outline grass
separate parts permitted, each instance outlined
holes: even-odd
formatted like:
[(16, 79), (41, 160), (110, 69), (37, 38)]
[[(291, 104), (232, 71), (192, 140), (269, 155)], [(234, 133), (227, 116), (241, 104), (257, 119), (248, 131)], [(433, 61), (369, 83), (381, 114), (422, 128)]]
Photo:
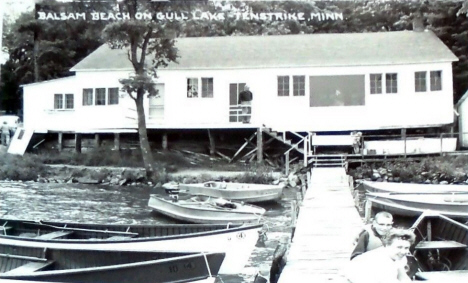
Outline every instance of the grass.
[(8, 180), (25, 181), (36, 180), (38, 177), (38, 175), (43, 176), (47, 175), (48, 171), (46, 166), (44, 166), (39, 157), (32, 155), (19, 156), (15, 155), (5, 154), (0, 155), (0, 180)]

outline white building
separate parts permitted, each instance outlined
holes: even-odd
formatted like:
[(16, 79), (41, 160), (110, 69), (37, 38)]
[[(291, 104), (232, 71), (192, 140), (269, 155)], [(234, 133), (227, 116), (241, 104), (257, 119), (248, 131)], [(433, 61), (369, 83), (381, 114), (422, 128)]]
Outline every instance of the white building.
[[(263, 125), (277, 131), (341, 131), (436, 127), (453, 123), (452, 62), (459, 60), (431, 31), (418, 32), (401, 31), (395, 32), (340, 34), (327, 34), (193, 38), (178, 38), (176, 44), (180, 55), (179, 62), (158, 71), (158, 86), (160, 97), (145, 100), (148, 129), (209, 128), (256, 128)], [(134, 102), (119, 90), (120, 86), (118, 79), (128, 77), (133, 71), (125, 50), (112, 50), (105, 44), (70, 69), (76, 72), (75, 76), (43, 82), (24, 85), (24, 126), (39, 132), (65, 132), (86, 133), (136, 129), (136, 115)], [(238, 122), (238, 93), (243, 84), (248, 84), (254, 96), (252, 108), (252, 123), (247, 125)], [(188, 92), (188, 88), (196, 88), (196, 96)]]

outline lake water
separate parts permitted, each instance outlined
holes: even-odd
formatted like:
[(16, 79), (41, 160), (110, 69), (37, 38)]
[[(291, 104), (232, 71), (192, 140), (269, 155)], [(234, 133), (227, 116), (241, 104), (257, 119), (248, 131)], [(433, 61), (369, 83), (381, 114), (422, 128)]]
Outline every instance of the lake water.
[[(161, 193), (161, 191), (153, 188), (132, 186), (111, 186), (67, 184), (22, 183), (18, 182), (0, 182), (0, 215), (4, 218), (17, 218), (35, 220), (51, 220), (81, 222), (138, 224), (177, 223), (176, 221), (151, 211), (147, 206), (150, 193)], [(281, 240), (291, 236), (291, 231), (292, 207), (297, 195), (297, 190), (289, 188), (284, 191), (283, 198), (277, 202), (261, 204), (267, 211), (263, 220), (266, 237), (263, 241), (259, 240), (255, 249), (242, 273), (236, 276), (220, 276), (216, 282), (235, 283), (252, 282), (258, 271), (269, 271), (275, 250)]]

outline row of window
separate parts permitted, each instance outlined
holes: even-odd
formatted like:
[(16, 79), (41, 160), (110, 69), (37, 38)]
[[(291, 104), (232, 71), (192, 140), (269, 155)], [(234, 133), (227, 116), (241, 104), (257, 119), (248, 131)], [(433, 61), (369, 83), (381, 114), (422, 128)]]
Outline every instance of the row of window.
[[(83, 92), (82, 106), (99, 105), (115, 105), (119, 103), (119, 88), (84, 88)], [(398, 93), (398, 73), (379, 73), (377, 74), (370, 74), (370, 94), (394, 93)], [(305, 76), (277, 76), (277, 84), (278, 96), (305, 96)], [(426, 92), (428, 88), (431, 91), (438, 91), (442, 90), (442, 71), (419, 71), (415, 73), (415, 92)], [(213, 98), (213, 78), (201, 78), (201, 90), (199, 87), (199, 78), (187, 78), (187, 98), (198, 98), (201, 91), (201, 98)], [(55, 94), (54, 101), (54, 109), (74, 109), (74, 94)], [(292, 88), (290, 82), (292, 77)]]
[[(398, 93), (398, 73), (381, 73), (379, 74), (370, 74), (370, 94), (394, 93)], [(277, 96), (305, 96), (305, 76), (277, 76)], [(415, 72), (415, 92), (426, 92), (428, 88), (432, 91), (438, 91), (442, 90), (442, 85), (441, 81), (442, 75), (442, 71), (422, 71), (418, 72)], [(198, 78), (187, 78), (187, 97), (192, 98), (198, 97), (199, 89)], [(213, 97), (213, 78), (201, 78), (202, 85), (201, 92), (202, 92), (201, 97)], [(292, 81), (292, 88), (291, 85), (291, 79)]]
[(119, 88), (94, 88), (96, 89), (90, 88), (84, 88), (83, 91), (83, 99), (82, 104), (83, 106), (98, 105), (115, 105), (119, 103)]
[[(199, 96), (200, 91), (199, 86), (199, 79), (197, 78), (187, 78), (187, 97), (190, 98), (198, 98)], [(213, 98), (213, 78), (201, 78), (201, 97), (204, 98)]]
[[(82, 106), (99, 105), (115, 105), (119, 103), (119, 88), (84, 88), (83, 91), (83, 95)], [(74, 109), (74, 94), (54, 94), (54, 109)]]

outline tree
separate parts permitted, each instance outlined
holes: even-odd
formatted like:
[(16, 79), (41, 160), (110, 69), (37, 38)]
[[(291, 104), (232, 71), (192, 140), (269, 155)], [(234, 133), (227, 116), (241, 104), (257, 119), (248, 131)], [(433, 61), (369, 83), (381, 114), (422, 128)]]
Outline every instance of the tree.
[(174, 39), (170, 37), (168, 31), (170, 23), (138, 20), (136, 17), (137, 12), (141, 12), (147, 10), (151, 10), (154, 6), (149, 6), (144, 2), (136, 0), (124, 0), (119, 6), (121, 12), (127, 12), (130, 16), (130, 20), (114, 22), (107, 25), (103, 31), (103, 36), (106, 42), (113, 48), (126, 48), (128, 51), (128, 57), (134, 69), (134, 73), (131, 77), (120, 79), (123, 89), (135, 102), (138, 116), (138, 129), (140, 145), (147, 178), (155, 180), (156, 174), (154, 167), (152, 154), (148, 139), (146, 125), (143, 103), (145, 95), (152, 96), (157, 95), (153, 78), (157, 78), (157, 69), (166, 66), (171, 62), (176, 62), (177, 54), (177, 50), (174, 46)]

